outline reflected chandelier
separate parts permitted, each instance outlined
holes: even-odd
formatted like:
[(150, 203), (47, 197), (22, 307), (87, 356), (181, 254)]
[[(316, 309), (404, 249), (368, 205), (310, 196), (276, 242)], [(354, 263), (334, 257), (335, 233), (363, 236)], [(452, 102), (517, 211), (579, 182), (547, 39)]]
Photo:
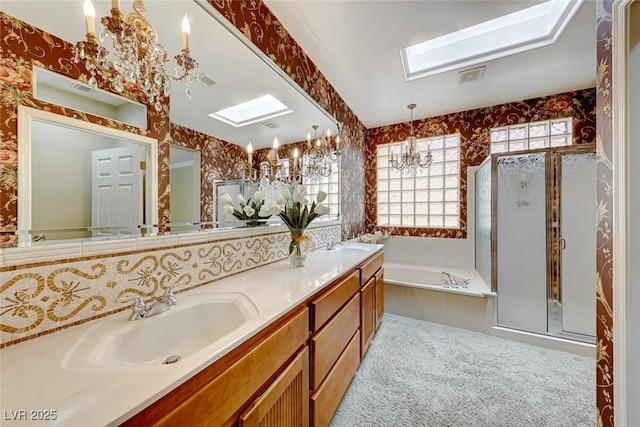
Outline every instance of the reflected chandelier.
[[(170, 81), (187, 81), (186, 95), (190, 98), (189, 86), (197, 76), (197, 63), (189, 54), (189, 36), (190, 30), (187, 14), (182, 21), (182, 52), (175, 56), (175, 74), (170, 74), (165, 67), (168, 55), (166, 48), (159, 43), (156, 31), (144, 16), (146, 10), (142, 0), (134, 0), (133, 11), (123, 15), (120, 10), (120, 0), (112, 0), (111, 16), (102, 16), (100, 35), (96, 37), (94, 20), (96, 12), (91, 0), (85, 0), (83, 7), (87, 28), (86, 41), (80, 41), (74, 46), (75, 62), (85, 61), (86, 67), (91, 75), (88, 82), (91, 87), (97, 87), (96, 74), (108, 82), (117, 93), (123, 92), (126, 84), (137, 85), (147, 98), (147, 103), (154, 106), (158, 112), (162, 109), (161, 98), (169, 95)], [(113, 47), (111, 53), (101, 45), (107, 38), (111, 38)]]
[(313, 143), (309, 132), (307, 135), (307, 142), (306, 149), (304, 153), (304, 160), (300, 172), (301, 176), (314, 180), (318, 180), (322, 177), (327, 177), (331, 175), (332, 171), (331, 164), (341, 155), (339, 146), (340, 142), (340, 137), (338, 134), (335, 139), (335, 148), (331, 138), (331, 133), (329, 129), (320, 137), (317, 136), (318, 125), (313, 125), (314, 135)]
[(247, 147), (247, 153), (248, 157), (247, 161), (240, 162), (239, 167), (243, 179), (263, 187), (270, 185), (299, 183), (299, 177), (296, 173), (298, 156), (297, 147), (294, 153), (294, 161), (293, 174), (289, 174), (278, 154), (279, 144), (277, 137), (275, 137), (271, 148), (267, 154), (266, 159), (260, 162), (258, 170), (253, 167), (253, 148), (250, 141)]
[(410, 126), (410, 133), (407, 139), (401, 146), (399, 154), (392, 154), (391, 157), (390, 163), (392, 167), (400, 171), (405, 170), (410, 174), (414, 176), (416, 175), (418, 168), (428, 168), (432, 162), (432, 157), (431, 150), (429, 145), (427, 152), (423, 157), (419, 152), (417, 145), (416, 137), (413, 134), (413, 111), (417, 104), (411, 104), (406, 107), (411, 111)]

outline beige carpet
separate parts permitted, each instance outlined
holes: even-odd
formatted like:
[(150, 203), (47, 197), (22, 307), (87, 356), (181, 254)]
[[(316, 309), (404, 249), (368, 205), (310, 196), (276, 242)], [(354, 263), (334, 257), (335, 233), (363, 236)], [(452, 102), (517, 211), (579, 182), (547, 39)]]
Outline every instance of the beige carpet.
[(386, 315), (331, 423), (331, 427), (402, 426), (454, 427), (461, 426), (522, 427), (574, 427), (595, 425), (595, 359), (537, 347), (469, 331), (393, 315)]

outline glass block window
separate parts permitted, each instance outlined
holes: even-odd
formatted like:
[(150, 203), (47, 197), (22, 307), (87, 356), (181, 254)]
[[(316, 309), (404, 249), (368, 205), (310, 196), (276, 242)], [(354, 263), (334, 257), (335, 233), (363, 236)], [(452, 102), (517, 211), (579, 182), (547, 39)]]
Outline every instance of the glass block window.
[(492, 154), (506, 152), (529, 150), (552, 147), (564, 146), (572, 144), (573, 138), (573, 117), (519, 124), (501, 127), (491, 128), (490, 133), (490, 149)]
[[(311, 201), (315, 200), (315, 196), (319, 190), (321, 190), (327, 193), (327, 197), (323, 204), (330, 208), (330, 216), (333, 220), (340, 212), (340, 157), (331, 162), (331, 174), (327, 177), (321, 177), (314, 179), (303, 177), (302, 180), (302, 184), (306, 186)], [(303, 164), (307, 161), (305, 156), (302, 157)], [(325, 218), (324, 216), (319, 219)]]
[(408, 175), (392, 167), (390, 163), (391, 154), (399, 153), (402, 142), (377, 145), (377, 226), (385, 227), (446, 228), (460, 228), (460, 134), (454, 134), (417, 140), (417, 148), (421, 154), (426, 153), (430, 143), (433, 159), (432, 165), (427, 169), (419, 168), (416, 176)]

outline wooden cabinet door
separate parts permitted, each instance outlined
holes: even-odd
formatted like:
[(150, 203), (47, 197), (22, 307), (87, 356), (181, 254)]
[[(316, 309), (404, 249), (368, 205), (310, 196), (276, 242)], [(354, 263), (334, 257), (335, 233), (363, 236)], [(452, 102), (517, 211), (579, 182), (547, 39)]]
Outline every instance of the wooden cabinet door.
[(309, 349), (305, 347), (263, 394), (254, 401), (251, 405), (240, 417), (239, 427), (307, 427), (309, 423)]
[(376, 307), (375, 312), (375, 330), (377, 331), (383, 316), (384, 312), (384, 269), (382, 268), (376, 273), (375, 277), (376, 281), (375, 286), (375, 303)]
[(373, 276), (364, 286), (361, 290), (361, 314), (360, 318), (361, 322), (361, 358), (363, 358), (366, 352), (375, 332), (375, 286), (376, 280)]

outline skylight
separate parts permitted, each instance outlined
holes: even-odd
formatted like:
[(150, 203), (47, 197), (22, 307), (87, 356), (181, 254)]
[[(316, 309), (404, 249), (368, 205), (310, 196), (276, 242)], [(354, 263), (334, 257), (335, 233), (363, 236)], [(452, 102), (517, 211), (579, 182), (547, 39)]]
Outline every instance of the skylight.
[(552, 0), (445, 35), (401, 49), (401, 54), (406, 80), (409, 81), (461, 68), (473, 66), (484, 62), (519, 53), (550, 45), (555, 42), (579, 7), (583, 0)]
[(209, 116), (235, 127), (241, 127), (294, 112), (287, 106), (271, 95), (265, 95), (228, 108), (223, 109), (209, 114)]

